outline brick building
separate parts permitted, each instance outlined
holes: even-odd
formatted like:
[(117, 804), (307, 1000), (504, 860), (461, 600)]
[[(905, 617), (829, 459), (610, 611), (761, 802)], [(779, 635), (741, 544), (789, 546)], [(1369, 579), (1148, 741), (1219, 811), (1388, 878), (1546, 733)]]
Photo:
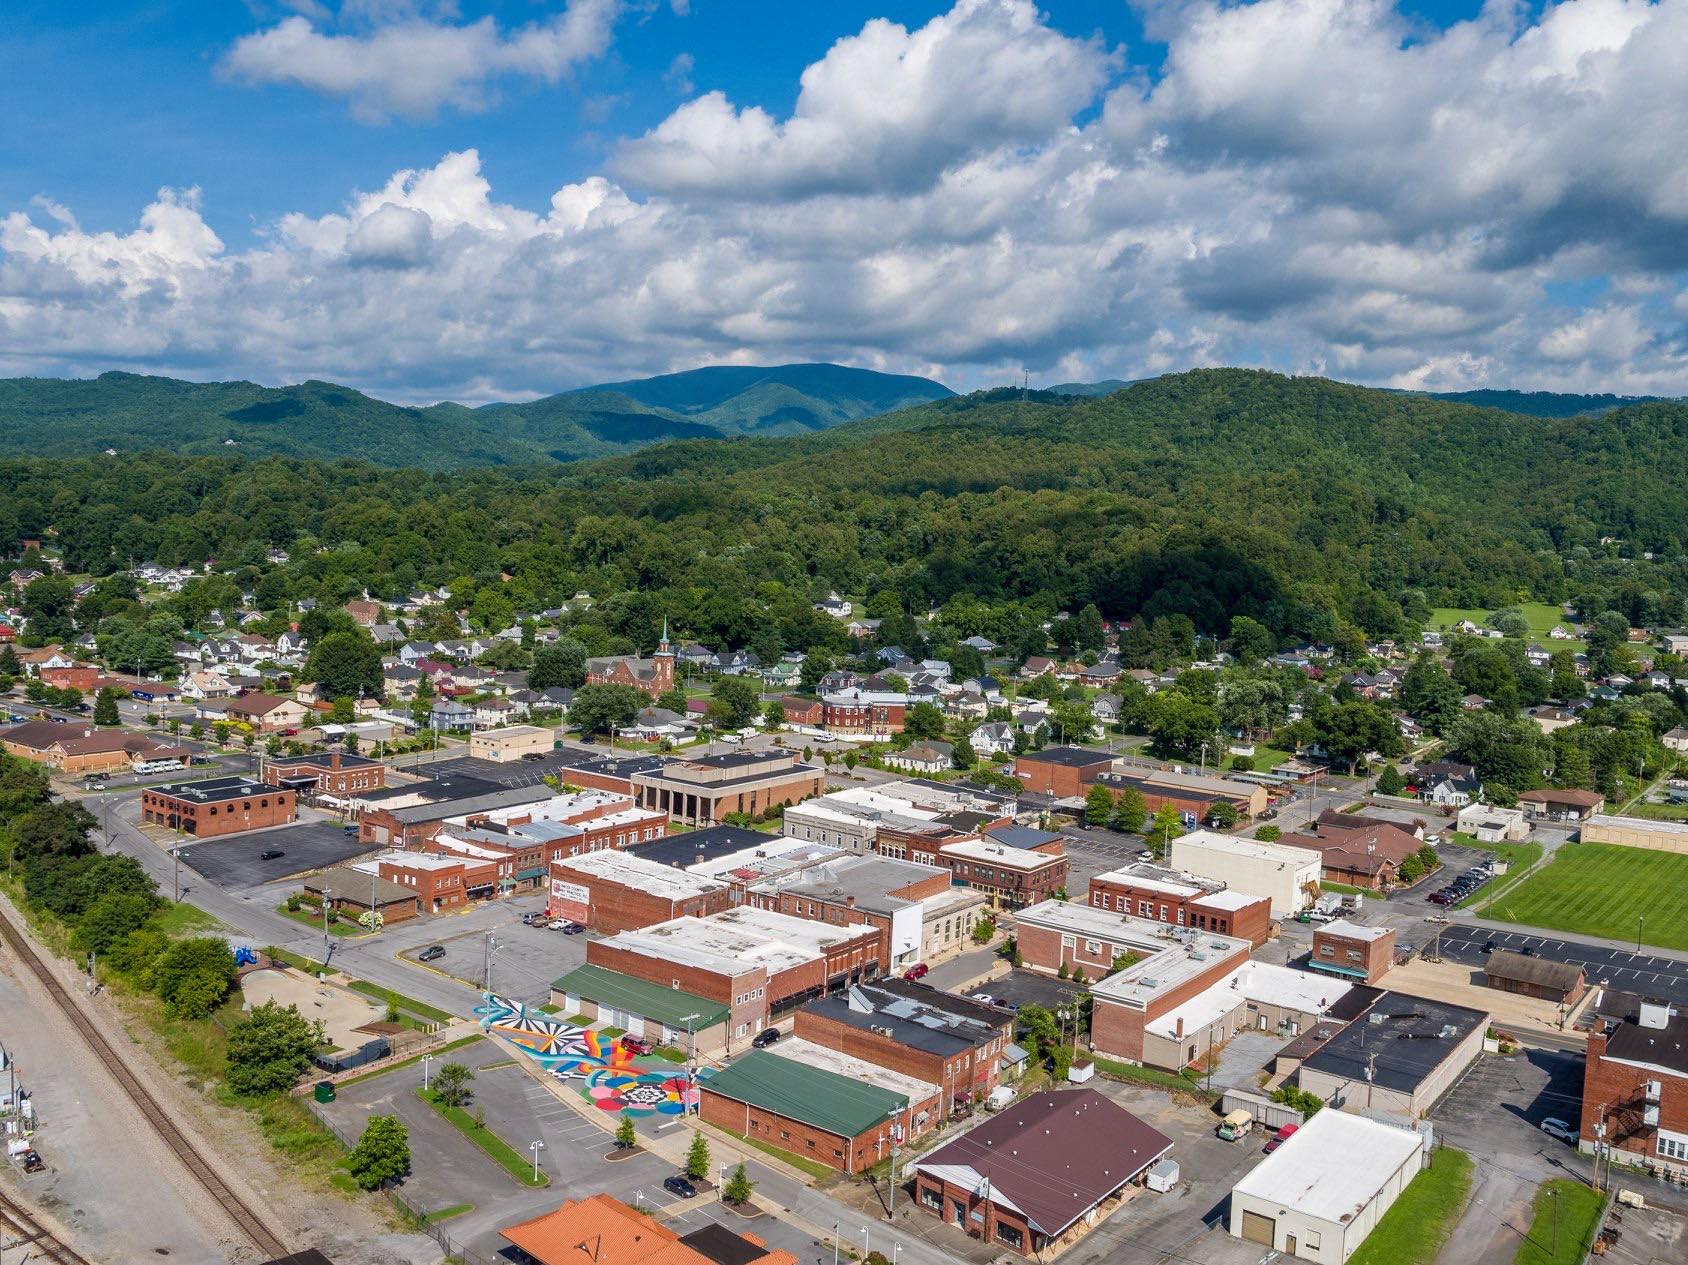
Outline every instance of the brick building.
[(1093, 1089), (1079, 1089), (1033, 1094), (917, 1160), (915, 1197), (918, 1208), (990, 1244), (1008, 1248), (1032, 1260), (1046, 1260), (1060, 1249), (1060, 1240), (1082, 1222), (1097, 1225), (1116, 1208), (1121, 1192), (1172, 1149), (1173, 1140)]
[(940, 1087), (798, 1039), (788, 1039), (773, 1050), (753, 1050), (699, 1082), (701, 1119), (737, 1136), (796, 1154), (846, 1173), (858, 1173), (891, 1156), (893, 1143), (915, 1139), (937, 1126), (942, 1117)]
[(1315, 928), (1307, 966), (1311, 970), (1370, 985), (1374, 984), (1394, 966), (1396, 934), (1392, 928), (1366, 926), (1346, 920), (1338, 920)]
[(589, 657), (585, 664), (586, 684), (630, 686), (653, 698), (673, 688), (675, 683), (675, 657), (669, 642), (666, 627), (654, 656), (647, 658), (628, 656)]
[(551, 863), (613, 849), (622, 850), (637, 842), (654, 840), (666, 832), (669, 823), (659, 814), (633, 807), (628, 798), (596, 790), (548, 797), (539, 802), (461, 812), (445, 818), (420, 846), (433, 853), (493, 860), (498, 864), (500, 894), (523, 888), (539, 888), (547, 885)]
[(744, 814), (753, 818), (768, 816), (770, 811), (825, 792), (825, 773), (819, 766), (802, 763), (798, 754), (779, 748), (669, 761), (660, 767), (631, 774), (634, 797), (639, 805), (688, 824), (712, 824), (722, 822), (728, 814)]
[(611, 850), (595, 852), (551, 862), (546, 912), (552, 917), (570, 919), (606, 936), (684, 917), (703, 917), (727, 910), (733, 902), (730, 886), (629, 853)]
[(1284, 834), (1278, 839), (1281, 845), (1318, 851), (1321, 856), (1321, 879), (1380, 891), (1396, 882), (1401, 865), (1425, 845), (1413, 834), (1391, 823), (1377, 821), (1360, 828), (1345, 828), (1321, 821), (1315, 834)]
[(1688, 1018), (1667, 1002), (1643, 1001), (1633, 1016), (1602, 1024), (1589, 1036), (1582, 1099), (1579, 1149), (1588, 1154), (1603, 1146), (1613, 1162), (1673, 1175), (1677, 1181), (1688, 1179)]
[(633, 775), (661, 769), (671, 761), (660, 755), (611, 753), (596, 755), (565, 750), (562, 763), (554, 769), (562, 786), (609, 791), (631, 797), (635, 794)]
[(1573, 1008), (1588, 990), (1583, 967), (1572, 963), (1525, 955), (1505, 950), (1495, 950), (1484, 959), (1485, 985), (1495, 989), (1548, 1001)]
[(885, 971), (899, 970), (920, 961), (925, 942), (926, 900), (933, 899), (942, 916), (950, 916), (952, 902), (946, 899), (952, 890), (949, 869), (877, 857), (849, 855), (751, 885), (745, 894), (748, 905), (836, 926), (869, 926), (879, 931), (879, 960)]
[(887, 737), (903, 732), (908, 704), (907, 695), (896, 691), (871, 689), (864, 686), (853, 686), (823, 695), (822, 700), (822, 725), (830, 732), (840, 734), (867, 734), (879, 737)]
[(1114, 758), (1110, 753), (1065, 746), (1057, 746), (1017, 756), (1013, 766), (1013, 775), (1022, 782), (1026, 790), (1050, 795), (1058, 799), (1082, 798), (1091, 784), (1114, 767)]
[(1147, 863), (1137, 863), (1091, 877), (1088, 896), (1090, 906), (1169, 924), (1247, 939), (1257, 949), (1272, 935), (1270, 899), (1229, 890), (1224, 883), (1184, 874)]
[(1105, 772), (1093, 781), (1107, 788), (1116, 798), (1130, 788), (1142, 796), (1146, 810), (1152, 814), (1170, 805), (1189, 823), (1206, 821), (1217, 805), (1230, 805), (1242, 820), (1249, 820), (1268, 807), (1269, 796), (1265, 786), (1225, 778), (1164, 770), (1125, 769)]
[(101, 669), (88, 665), (76, 664), (68, 667), (49, 667), (39, 670), (38, 679), (45, 685), (60, 689), (75, 689), (84, 693), (90, 692), (96, 688), (102, 675)]
[(954, 882), (984, 893), (994, 907), (1013, 910), (1044, 901), (1065, 886), (1067, 878), (1067, 857), (1062, 853), (1017, 848), (1011, 845), (988, 840), (965, 839), (944, 844), (939, 850), (938, 863), (949, 868)]
[(818, 728), (824, 724), (825, 705), (820, 698), (794, 695), (786, 695), (779, 700), (784, 712), (786, 723), (791, 725)]
[(266, 757), (263, 766), (264, 781), (271, 785), (318, 795), (345, 796), (383, 788), (386, 784), (386, 766), (379, 761), (338, 751), (302, 755)]
[(238, 776), (151, 787), (141, 791), (142, 823), (156, 825), (200, 838), (206, 838), (288, 824), (295, 819), (296, 793)]
[(940, 1110), (946, 1119), (955, 1105), (982, 1101), (1000, 1082), (1003, 1053), (1013, 1036), (1014, 1016), (1009, 1010), (981, 1005), (903, 981), (901, 990), (870, 982), (806, 1004), (794, 1014), (794, 1036), (943, 1088)]
[(184, 766), (191, 760), (191, 750), (144, 735), (117, 729), (102, 729), (89, 724), (37, 720), (0, 730), (0, 746), (10, 755), (43, 763), (66, 774), (108, 773), (154, 762), (175, 761)]
[(879, 932), (873, 927), (836, 927), (763, 910), (742, 907), (703, 918), (686, 917), (601, 939), (593, 938), (587, 945), (587, 964), (707, 999), (731, 1010), (723, 1036), (726, 1045), (752, 1037), (779, 1016), (826, 992), (879, 975)]
[(302, 890), (338, 911), (345, 917), (357, 920), (373, 909), (386, 924), (407, 921), (424, 914), (423, 899), (418, 891), (382, 876), (372, 869), (356, 869), (349, 867), (335, 867), (312, 874), (301, 882)]
[(407, 852), (383, 853), (373, 861), (378, 876), (412, 892), (419, 902), (419, 912), (425, 914), (452, 912), (464, 907), (474, 899), (487, 897), (495, 893), (498, 881), (497, 864), (491, 861)]

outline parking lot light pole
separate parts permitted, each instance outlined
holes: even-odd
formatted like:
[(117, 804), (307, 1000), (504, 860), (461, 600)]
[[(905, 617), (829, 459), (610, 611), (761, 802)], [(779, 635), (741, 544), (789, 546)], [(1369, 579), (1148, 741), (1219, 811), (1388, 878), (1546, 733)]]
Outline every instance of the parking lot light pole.
[(537, 1186), (539, 1178), (539, 1153), (544, 1149), (546, 1144), (543, 1140), (535, 1140), (529, 1148), (533, 1155), (533, 1183)]
[(1644, 922), (1644, 914), (1638, 916), (1638, 929), (1636, 951), (1638, 955), (1642, 949)]
[(863, 1254), (864, 1260), (870, 1253), (870, 1228), (864, 1225), (862, 1232), (864, 1243), (864, 1250)]
[(430, 1064), (437, 1056), (430, 1054), (424, 1054), (421, 1059), (424, 1080), (423, 1087), (425, 1093), (429, 1087), (429, 1080)]
[(833, 1228), (834, 1248), (834, 1265), (839, 1265), (839, 1246), (840, 1232), (841, 1228), (840, 1223), (835, 1223)]
[(329, 888), (323, 888), (323, 929), (325, 952), (324, 962), (326, 966), (330, 946), (329, 927), (329, 913), (332, 901), (333, 891)]

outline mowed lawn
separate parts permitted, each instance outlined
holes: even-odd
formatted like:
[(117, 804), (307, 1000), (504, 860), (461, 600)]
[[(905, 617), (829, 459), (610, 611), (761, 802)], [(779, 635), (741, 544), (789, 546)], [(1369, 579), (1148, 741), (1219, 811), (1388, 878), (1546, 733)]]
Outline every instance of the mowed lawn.
[(1614, 845), (1596, 844), (1567, 844), (1558, 851), (1553, 861), (1505, 894), (1482, 913), (1484, 917), (1542, 928), (1633, 942), (1640, 927), (1642, 943), (1668, 949), (1688, 950), (1688, 902), (1682, 897), (1688, 890), (1688, 856)]
[[(1530, 628), (1528, 640), (1538, 642), (1551, 650), (1563, 649), (1586, 650), (1586, 643), (1580, 640), (1552, 641), (1548, 634), (1554, 626), (1562, 625), (1569, 629), (1571, 625), (1558, 606), (1545, 603), (1532, 602), (1518, 604), (1518, 608), (1523, 614)], [(1432, 629), (1446, 631), (1461, 621), (1469, 620), (1483, 627), (1495, 608), (1433, 608), (1426, 625)]]

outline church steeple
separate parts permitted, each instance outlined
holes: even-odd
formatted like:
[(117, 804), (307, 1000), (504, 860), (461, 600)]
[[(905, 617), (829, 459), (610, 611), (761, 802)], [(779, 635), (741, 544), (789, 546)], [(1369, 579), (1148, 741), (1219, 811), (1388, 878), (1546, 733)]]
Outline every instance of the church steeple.
[(657, 651), (657, 653), (662, 655), (671, 654), (669, 635), (668, 619), (665, 614), (662, 634)]

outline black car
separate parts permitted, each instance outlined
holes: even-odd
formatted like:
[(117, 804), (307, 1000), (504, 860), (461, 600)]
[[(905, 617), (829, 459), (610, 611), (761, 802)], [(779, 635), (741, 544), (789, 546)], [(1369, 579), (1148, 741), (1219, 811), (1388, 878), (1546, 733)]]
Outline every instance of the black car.
[(684, 1176), (674, 1175), (664, 1180), (663, 1185), (664, 1189), (681, 1198), (693, 1198), (698, 1194), (694, 1185)]
[(285, 851), (278, 849), (270, 849), (262, 851), (259, 855), (260, 861), (267, 861), (279, 859), (285, 856)]
[(442, 945), (435, 944), (423, 949), (417, 956), (419, 961), (432, 961), (444, 957), (447, 952)]
[(752, 1041), (753, 1048), (763, 1049), (778, 1041), (782, 1035), (777, 1028), (768, 1028), (759, 1033)]
[(521, 755), (522, 760), (530, 762), (537, 762), (541, 761), (545, 758), (543, 753), (535, 752), (528, 752)]
[(563, 934), (568, 935), (575, 935), (583, 933), (585, 930), (584, 926), (578, 923), (571, 922), (566, 926), (562, 928)]

